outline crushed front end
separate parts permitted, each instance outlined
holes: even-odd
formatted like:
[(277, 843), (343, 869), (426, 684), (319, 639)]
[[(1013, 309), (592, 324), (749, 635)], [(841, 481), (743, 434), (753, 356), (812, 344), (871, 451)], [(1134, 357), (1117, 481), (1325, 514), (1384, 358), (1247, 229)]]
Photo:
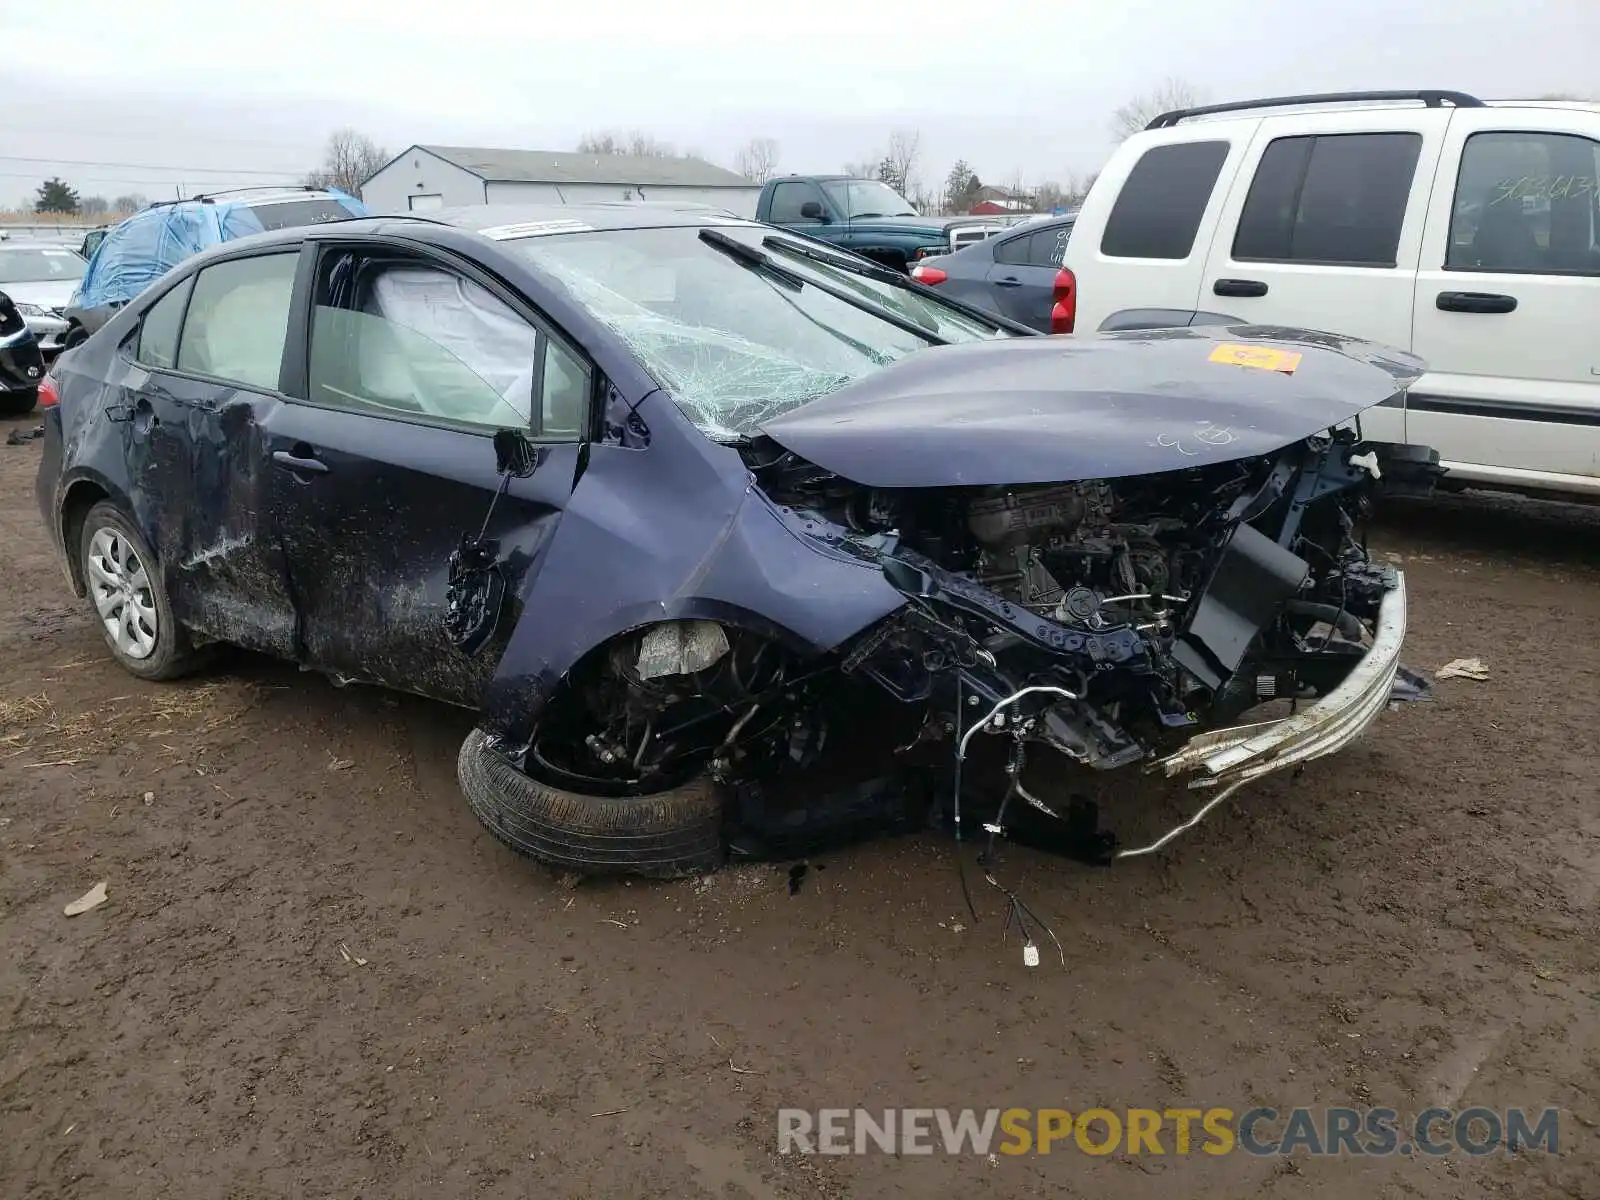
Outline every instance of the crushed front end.
[[(927, 712), (917, 740), (954, 739), (960, 758), (980, 731), (1050, 747), (1086, 768), (1102, 770), (1139, 765), (1204, 786), (1242, 782), (1338, 749), (1364, 731), (1390, 697), (1405, 629), (1404, 577), (1369, 557), (1360, 530), (1378, 492), (1427, 492), (1439, 471), (1437, 455), (1424, 448), (1361, 442), (1359, 428), (1345, 425), (1264, 455), (1139, 476), (1014, 487), (868, 488), (850, 482), (770, 443), (747, 455), (765, 494), (803, 519), (809, 537), (876, 562), (908, 603), (841, 649), (841, 672), (873, 680), (897, 700)], [(1238, 725), (1244, 713), (1277, 700), (1293, 711), (1274, 720)]]

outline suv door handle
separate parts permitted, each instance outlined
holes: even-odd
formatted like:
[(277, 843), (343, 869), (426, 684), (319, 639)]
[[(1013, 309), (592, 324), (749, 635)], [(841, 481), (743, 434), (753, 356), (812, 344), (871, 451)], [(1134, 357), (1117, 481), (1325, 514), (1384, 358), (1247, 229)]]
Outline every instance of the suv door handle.
[(1496, 314), (1510, 313), (1515, 310), (1518, 303), (1515, 297), (1503, 294), (1468, 292), (1442, 292), (1437, 295), (1436, 305), (1439, 310), (1467, 313)]
[(1002, 287), (1018, 287), (1022, 286), (1022, 281), (1013, 275), (1007, 277), (1003, 277), (994, 281), (995, 285)]
[(320, 474), (327, 473), (329, 469), (325, 463), (311, 455), (310, 447), (298, 446), (294, 449), (306, 451), (304, 456), (286, 451), (277, 451), (272, 454), (274, 464), (297, 475)]
[(1243, 279), (1217, 279), (1213, 285), (1213, 293), (1219, 296), (1238, 297), (1260, 297), (1268, 294), (1268, 285), (1262, 281)]

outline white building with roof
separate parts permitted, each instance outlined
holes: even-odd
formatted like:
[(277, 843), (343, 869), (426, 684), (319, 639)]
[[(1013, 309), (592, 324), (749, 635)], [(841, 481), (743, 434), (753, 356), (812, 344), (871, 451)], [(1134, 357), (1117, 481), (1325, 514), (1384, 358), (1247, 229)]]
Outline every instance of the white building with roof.
[(428, 145), (412, 145), (373, 174), (360, 188), (362, 201), (376, 213), (421, 212), (460, 205), (518, 203), (669, 202), (704, 204), (753, 218), (761, 186), (734, 172), (694, 158), (672, 158)]

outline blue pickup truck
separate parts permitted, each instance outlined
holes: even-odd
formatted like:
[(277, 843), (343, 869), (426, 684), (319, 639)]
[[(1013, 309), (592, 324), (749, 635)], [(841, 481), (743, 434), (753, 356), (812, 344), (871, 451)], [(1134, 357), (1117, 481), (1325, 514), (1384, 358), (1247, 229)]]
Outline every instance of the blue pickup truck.
[(945, 254), (1003, 230), (1004, 224), (993, 219), (971, 216), (937, 217), (922, 216), (895, 189), (880, 181), (837, 175), (789, 175), (766, 181), (757, 203), (756, 219), (835, 244), (904, 272), (925, 256)]

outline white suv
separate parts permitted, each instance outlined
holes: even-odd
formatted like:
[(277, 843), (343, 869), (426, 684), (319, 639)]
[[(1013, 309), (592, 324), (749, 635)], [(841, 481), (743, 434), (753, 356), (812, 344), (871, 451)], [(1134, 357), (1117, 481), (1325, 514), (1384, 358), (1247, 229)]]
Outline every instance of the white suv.
[(1371, 92), (1261, 100), (1165, 113), (1120, 146), (1084, 201), (1064, 262), (1076, 278), (1077, 328), (1082, 331), (1241, 321), (1316, 329), (1374, 340), (1414, 352), (1430, 366), (1401, 406), (1369, 415), (1372, 436), (1436, 447), (1455, 482), (1479, 487), (1600, 496), (1600, 105), (1557, 102), (1484, 102), (1457, 92)]

